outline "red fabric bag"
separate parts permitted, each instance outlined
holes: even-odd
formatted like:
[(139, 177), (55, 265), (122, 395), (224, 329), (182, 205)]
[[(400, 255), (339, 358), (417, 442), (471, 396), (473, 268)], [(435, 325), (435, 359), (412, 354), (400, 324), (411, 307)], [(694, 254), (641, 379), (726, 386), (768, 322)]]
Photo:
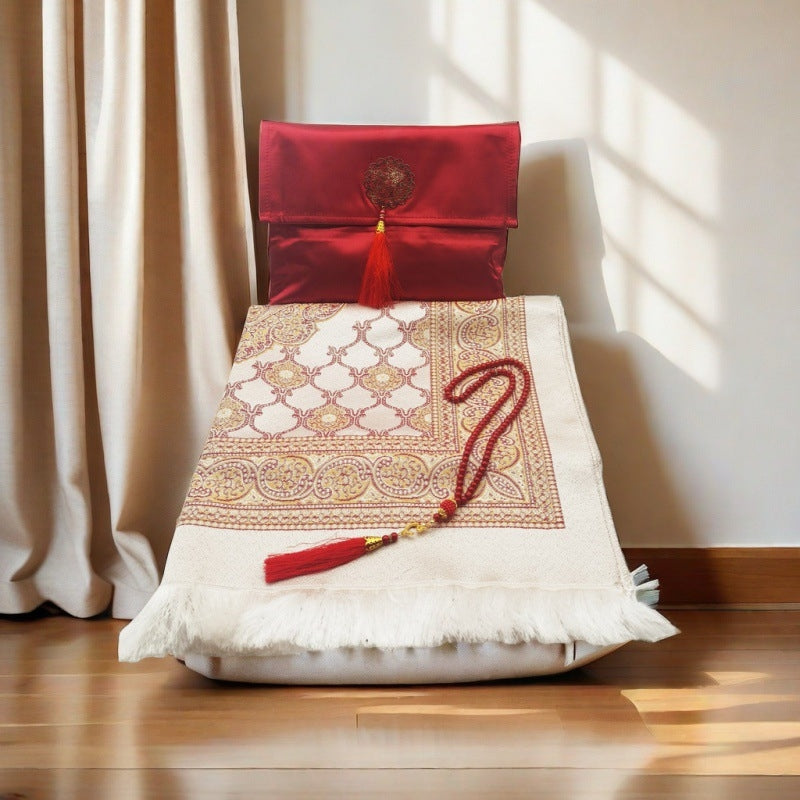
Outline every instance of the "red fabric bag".
[(269, 223), (270, 302), (356, 302), (363, 293), (362, 281), (368, 259), (373, 269), (383, 270), (387, 256), (394, 265), (394, 277), (383, 276), (394, 300), (482, 300), (503, 297), (502, 279), (508, 228), (517, 226), (517, 184), (521, 133), (517, 123), (459, 126), (360, 126), (295, 124), (263, 121), (260, 132), (259, 218)]

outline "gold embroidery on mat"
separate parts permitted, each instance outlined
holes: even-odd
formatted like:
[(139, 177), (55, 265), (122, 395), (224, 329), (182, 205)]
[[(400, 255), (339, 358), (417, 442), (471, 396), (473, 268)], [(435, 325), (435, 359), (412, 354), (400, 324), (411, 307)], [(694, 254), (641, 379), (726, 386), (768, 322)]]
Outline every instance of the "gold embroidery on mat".
[(240, 362), (259, 355), (275, 345), (298, 345), (307, 341), (318, 329), (317, 324), (334, 316), (342, 309), (342, 304), (311, 304), (313, 305), (253, 306), (249, 309), (243, 333), (236, 351), (235, 361)]
[[(430, 327), (424, 324), (424, 308), (420, 306), (414, 311), (366, 314), (350, 309), (338, 320), (332, 319), (342, 312), (342, 306), (313, 306), (291, 305), (251, 309), (232, 373), (212, 428), (213, 438), (255, 439), (338, 435), (385, 436), (419, 436), (431, 433)], [(324, 328), (318, 323), (328, 320)]]
[[(238, 529), (335, 529), (389, 527), (450, 495), (461, 450), (475, 423), (503, 389), (502, 382), (487, 385), (465, 408), (443, 402), (440, 389), (455, 373), (475, 363), (507, 356), (520, 357), (530, 370), (523, 298), (500, 301), (417, 304), (419, 315), (413, 320), (392, 316), (392, 309), (376, 310), (372, 318), (353, 327), (335, 318), (343, 306), (282, 306), (251, 310), (237, 355), (237, 364), (190, 487), (179, 523)], [(497, 442), (492, 465), (478, 494), (459, 514), (460, 526), (561, 528), (564, 524), (550, 453), (534, 386), (530, 399), (517, 420)], [(314, 354), (325, 349), (314, 345), (313, 337), (338, 321), (346, 339), (320, 369), (309, 368), (302, 347), (310, 342)], [(266, 411), (285, 414), (286, 429), (273, 436), (258, 432), (258, 418)], [(369, 428), (371, 417), (362, 408), (366, 403), (375, 420), (398, 418), (389, 428)], [(372, 340), (370, 331), (380, 329), (393, 346), (379, 347)], [(310, 398), (323, 403), (309, 410), (299, 407)], [(252, 382), (264, 408), (244, 398), (253, 396)], [(348, 388), (326, 390), (337, 381)], [(474, 457), (480, 458), (483, 444), (480, 440)]]

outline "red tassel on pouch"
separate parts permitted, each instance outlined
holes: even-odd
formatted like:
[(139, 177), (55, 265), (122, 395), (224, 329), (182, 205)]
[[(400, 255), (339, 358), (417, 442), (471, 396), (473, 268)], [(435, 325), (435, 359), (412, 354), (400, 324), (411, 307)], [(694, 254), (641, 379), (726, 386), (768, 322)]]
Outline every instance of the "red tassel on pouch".
[(387, 307), (399, 293), (399, 286), (385, 232), (384, 210), (376, 227), (375, 235), (372, 242), (362, 280), (358, 302), (362, 305), (377, 308)]
[(385, 231), (386, 225), (385, 219), (387, 210), (396, 208), (409, 200), (414, 190), (414, 176), (409, 166), (399, 159), (390, 156), (379, 159), (370, 164), (364, 176), (363, 184), (367, 197), (379, 211), (379, 218), (368, 255), (359, 293), (359, 304), (375, 308), (381, 308), (391, 305), (393, 300), (399, 296), (400, 288)]

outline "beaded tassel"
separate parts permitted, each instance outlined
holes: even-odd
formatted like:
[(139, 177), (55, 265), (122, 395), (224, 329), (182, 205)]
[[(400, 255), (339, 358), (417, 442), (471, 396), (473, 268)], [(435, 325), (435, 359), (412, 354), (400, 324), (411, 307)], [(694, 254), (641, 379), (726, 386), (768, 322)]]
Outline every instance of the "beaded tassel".
[[(450, 402), (456, 404), (464, 402), (493, 378), (505, 378), (508, 382), (506, 388), (474, 428), (467, 440), (457, 470), (455, 490), (453, 496), (442, 501), (428, 522), (410, 522), (402, 531), (384, 535), (338, 539), (305, 550), (268, 556), (264, 561), (265, 579), (268, 584), (291, 578), (323, 571), (345, 564), (387, 545), (395, 543), (402, 537), (414, 537), (449, 521), (460, 507), (472, 499), (489, 467), (494, 448), (498, 440), (519, 414), (531, 392), (531, 377), (525, 365), (517, 359), (506, 358), (481, 363), (465, 370), (445, 387), (444, 396)], [(516, 369), (524, 379), (516, 402), (489, 436), (480, 461), (469, 483), (465, 486), (470, 459), (477, 440), (508, 400), (515, 394), (517, 387)], [(463, 386), (459, 393), (459, 387), (475, 376), (479, 377)]]
[(382, 208), (368, 256), (361, 284), (358, 302), (362, 305), (377, 308), (381, 308), (391, 305), (393, 298), (397, 296), (400, 290), (385, 232), (385, 209)]
[(336, 540), (302, 551), (271, 556), (266, 559), (264, 565), (266, 583), (272, 583), (298, 576), (320, 572), (345, 564), (379, 548), (397, 542), (398, 534), (394, 533), (390, 535), (363, 537)]
[(400, 295), (400, 287), (386, 236), (386, 211), (402, 206), (410, 199), (414, 191), (414, 175), (408, 164), (392, 156), (386, 156), (371, 163), (364, 174), (363, 185), (365, 195), (380, 213), (364, 270), (359, 295), (359, 304), (377, 308), (389, 306)]

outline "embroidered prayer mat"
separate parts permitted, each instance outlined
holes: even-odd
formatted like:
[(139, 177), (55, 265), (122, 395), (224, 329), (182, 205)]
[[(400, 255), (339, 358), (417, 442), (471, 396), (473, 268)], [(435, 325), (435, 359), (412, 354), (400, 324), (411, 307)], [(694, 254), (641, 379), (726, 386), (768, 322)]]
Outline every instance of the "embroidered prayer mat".
[[(352, 304), (299, 304), (251, 307), (227, 386), (180, 514), (161, 587), (120, 636), (120, 659), (128, 661), (170, 654), (185, 659), (273, 657), (349, 648), (382, 649), (587, 642), (600, 648), (636, 639), (655, 641), (677, 632), (668, 621), (640, 599), (617, 542), (602, 483), (601, 461), (578, 389), (561, 302), (553, 297), (520, 297), (480, 302), (404, 302), (379, 310)], [(495, 378), (464, 403), (456, 406), (443, 399), (442, 388), (461, 371), (477, 363), (509, 357), (521, 360), (533, 377), (532, 393), (516, 420), (497, 442), (489, 469), (475, 497), (446, 524), (333, 570), (266, 585), (263, 558), (343, 536), (391, 534), (412, 521), (426, 519), (452, 491), (462, 448), (480, 418), (506, 387)], [(484, 438), (479, 439), (474, 459), (479, 459)]]

